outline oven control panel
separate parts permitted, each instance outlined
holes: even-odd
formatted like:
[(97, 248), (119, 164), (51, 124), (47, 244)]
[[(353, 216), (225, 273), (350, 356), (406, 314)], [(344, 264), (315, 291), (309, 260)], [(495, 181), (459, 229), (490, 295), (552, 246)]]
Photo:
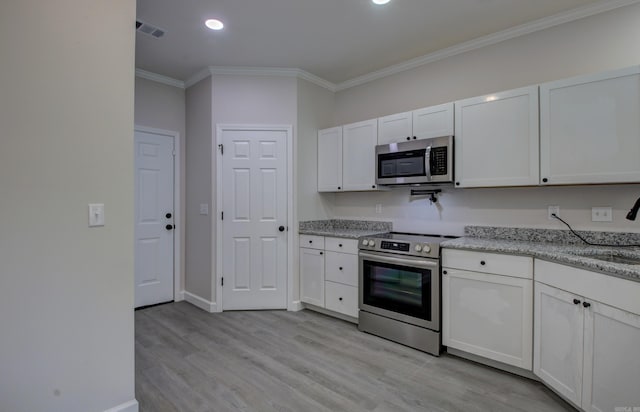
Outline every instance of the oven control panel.
[(410, 249), (410, 243), (387, 241), (382, 240), (384, 241), (381, 241), (380, 249), (384, 250), (408, 252)]

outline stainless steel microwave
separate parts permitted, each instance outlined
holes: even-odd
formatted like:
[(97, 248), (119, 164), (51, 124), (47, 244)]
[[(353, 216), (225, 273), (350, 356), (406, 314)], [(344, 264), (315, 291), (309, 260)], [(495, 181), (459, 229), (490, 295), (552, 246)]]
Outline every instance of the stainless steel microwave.
[(449, 183), (453, 182), (453, 135), (435, 138), (415, 140), (376, 146), (376, 185), (407, 185)]

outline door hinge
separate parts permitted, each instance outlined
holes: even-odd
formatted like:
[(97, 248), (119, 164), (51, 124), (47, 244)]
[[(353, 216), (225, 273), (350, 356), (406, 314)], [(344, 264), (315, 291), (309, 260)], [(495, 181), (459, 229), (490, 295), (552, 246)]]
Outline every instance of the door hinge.
[(176, 151), (174, 149), (172, 152), (173, 157), (174, 156), (176, 155)]
[(224, 277), (222, 277), (221, 280), (221, 286), (224, 286)]
[(224, 153), (224, 149), (223, 144), (219, 144), (218, 147), (220, 151), (221, 155), (225, 154)]
[(224, 213), (222, 210), (221, 215), (221, 220), (224, 220)]

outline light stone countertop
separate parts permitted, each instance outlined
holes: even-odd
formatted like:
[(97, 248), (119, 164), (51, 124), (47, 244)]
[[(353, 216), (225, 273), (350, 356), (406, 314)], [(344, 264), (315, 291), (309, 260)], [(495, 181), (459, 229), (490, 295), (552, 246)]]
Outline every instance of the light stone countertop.
[(508, 240), (491, 238), (462, 237), (442, 242), (440, 247), (447, 248), (530, 256), (552, 262), (560, 263), (625, 279), (640, 282), (640, 265), (633, 265), (606, 261), (582, 255), (612, 254), (616, 256), (640, 259), (640, 247), (615, 247), (591, 246), (584, 244), (571, 244), (518, 240)]
[(348, 220), (333, 219), (331, 220), (324, 220), (300, 222), (298, 234), (305, 235), (309, 235), (333, 237), (353, 239), (357, 239), (364, 236), (370, 236), (387, 233), (392, 230), (392, 222)]

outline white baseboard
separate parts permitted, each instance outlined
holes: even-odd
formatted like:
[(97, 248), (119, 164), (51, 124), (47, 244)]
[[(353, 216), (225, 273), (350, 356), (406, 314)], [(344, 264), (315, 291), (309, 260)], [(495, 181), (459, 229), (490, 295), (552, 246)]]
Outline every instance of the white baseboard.
[(291, 311), (296, 312), (301, 310), (305, 308), (304, 307), (301, 301), (294, 301), (290, 303), (288, 308), (286, 309), (289, 311)]
[(175, 297), (175, 302), (179, 302), (185, 300), (185, 291), (183, 290), (179, 292), (178, 292)]
[(138, 401), (134, 399), (132, 400), (112, 408), (104, 411), (106, 412), (138, 412), (139, 410), (139, 406)]
[(215, 302), (211, 302), (187, 291), (184, 291), (184, 299), (189, 303), (197, 307), (210, 313), (218, 312), (217, 311)]

